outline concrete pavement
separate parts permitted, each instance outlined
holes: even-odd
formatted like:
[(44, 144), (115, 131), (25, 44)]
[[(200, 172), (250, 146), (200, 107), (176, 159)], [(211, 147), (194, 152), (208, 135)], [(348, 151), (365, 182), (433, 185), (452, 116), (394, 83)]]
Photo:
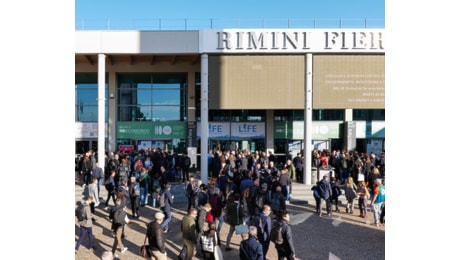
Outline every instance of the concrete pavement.
[[(287, 207), (291, 214), (291, 219), (290, 223), (292, 227), (294, 243), (296, 248), (296, 256), (300, 259), (328, 259), (331, 255), (343, 259), (385, 259), (385, 226), (376, 227), (371, 225), (373, 218), (372, 214), (368, 214), (367, 219), (359, 218), (359, 209), (352, 215), (345, 213), (345, 207), (340, 205), (341, 213), (333, 213), (332, 217), (320, 217), (315, 214), (315, 204), (310, 185), (294, 183), (291, 202)], [(108, 212), (104, 210), (104, 202), (95, 211), (96, 220), (93, 226), (96, 250), (93, 252), (87, 249), (88, 243), (87, 239), (83, 242), (75, 259), (99, 259), (104, 250), (110, 251), (114, 240), (110, 227), (111, 223), (108, 217)], [(142, 259), (139, 255), (139, 249), (144, 240), (146, 224), (153, 220), (153, 214), (160, 210), (151, 206), (145, 206), (140, 209), (140, 219), (132, 219), (132, 223), (128, 224), (125, 229), (126, 238), (122, 241), (129, 250), (122, 255), (117, 249), (118, 259)], [(173, 183), (172, 192), (175, 196), (173, 208), (173, 218), (170, 224), (171, 231), (166, 234), (168, 259), (177, 259), (177, 255), (182, 247), (180, 228), (180, 221), (186, 213), (187, 202), (184, 190), (184, 183)], [(238, 249), (242, 238), (234, 234), (231, 240), (232, 251), (223, 251), (225, 259), (239, 259)], [(84, 190), (76, 181), (75, 186), (75, 202), (81, 200), (84, 194)], [(229, 226), (224, 223), (221, 233), (222, 250), (224, 248)], [(276, 251), (272, 243), (266, 259), (277, 259)], [(79, 236), (79, 229), (78, 222), (75, 217), (75, 244)], [(107, 194), (102, 184), (100, 197), (105, 201)], [(127, 213), (131, 214), (130, 208)]]

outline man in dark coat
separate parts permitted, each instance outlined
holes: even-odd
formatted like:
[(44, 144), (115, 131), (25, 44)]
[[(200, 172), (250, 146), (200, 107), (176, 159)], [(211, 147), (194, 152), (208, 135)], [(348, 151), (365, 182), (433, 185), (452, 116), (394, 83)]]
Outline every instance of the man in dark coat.
[(241, 242), (240, 247), (239, 255), (241, 260), (264, 260), (262, 245), (257, 239), (257, 228), (254, 226), (249, 226), (249, 238)]
[(326, 203), (326, 208), (328, 217), (332, 216), (331, 205), (331, 201), (330, 201), (332, 194), (332, 189), (330, 184), (328, 180), (328, 175), (324, 175), (322, 180), (318, 183), (318, 192), (321, 198), (321, 200), (319, 208), (319, 214), (321, 217), (322, 211), (322, 205), (323, 199)]

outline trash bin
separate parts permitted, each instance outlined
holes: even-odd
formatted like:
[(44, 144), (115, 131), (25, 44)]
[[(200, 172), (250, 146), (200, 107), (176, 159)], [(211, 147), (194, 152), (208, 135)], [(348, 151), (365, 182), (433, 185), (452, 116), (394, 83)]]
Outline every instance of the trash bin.
[(316, 167), (312, 167), (311, 170), (311, 184), (316, 184), (317, 180), (318, 182), (317, 177), (318, 169)]
[(322, 180), (323, 176), (326, 175), (329, 177), (329, 182), (333, 176), (334, 177), (335, 177), (335, 173), (334, 168), (330, 167), (329, 168), (325, 168), (321, 167), (322, 168), (319, 168), (318, 180)]

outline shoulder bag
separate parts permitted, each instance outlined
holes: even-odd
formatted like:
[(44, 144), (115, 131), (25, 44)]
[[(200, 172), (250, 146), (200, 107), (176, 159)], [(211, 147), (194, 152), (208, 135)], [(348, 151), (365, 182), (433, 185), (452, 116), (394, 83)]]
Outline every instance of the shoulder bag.
[(144, 244), (140, 247), (140, 255), (145, 259), (146, 259), (150, 258), (150, 254), (147, 244), (146, 246), (147, 235), (147, 233), (144, 240)]
[[(248, 232), (248, 226), (246, 224), (242, 223), (235, 226), (235, 230), (236, 234), (242, 235), (243, 234), (247, 234)], [(239, 204), (237, 207), (237, 222), (239, 223)]]

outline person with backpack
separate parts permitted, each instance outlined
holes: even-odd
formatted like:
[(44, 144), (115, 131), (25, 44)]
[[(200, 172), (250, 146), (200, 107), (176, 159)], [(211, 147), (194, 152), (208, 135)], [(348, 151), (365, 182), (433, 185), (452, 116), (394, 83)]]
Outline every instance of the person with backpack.
[(279, 216), (273, 225), (270, 234), (270, 239), (275, 245), (276, 250), (278, 255), (278, 259), (283, 259), (285, 258), (289, 260), (296, 260), (295, 254), (295, 250), (291, 226), (289, 225), (290, 217), (290, 213), (286, 210), (282, 210)]
[(112, 169), (111, 174), (105, 181), (105, 184), (104, 184), (107, 191), (107, 198), (105, 202), (105, 208), (103, 209), (107, 210), (109, 209), (108, 205), (111, 197), (115, 206), (115, 202), (116, 198), (115, 199), (116, 192), (116, 188), (115, 179), (116, 171)]
[(331, 217), (332, 216), (331, 203), (332, 190), (331, 185), (328, 180), (328, 175), (324, 175), (322, 179), (318, 184), (318, 192), (321, 198), (320, 202), (319, 211), (319, 215), (322, 216), (322, 202), (325, 201), (326, 206), (327, 216)]
[(160, 208), (165, 216), (163, 223), (162, 222), (161, 226), (166, 234), (168, 232), (170, 231), (169, 226), (169, 222), (170, 222), (172, 218), (172, 214), (171, 210), (174, 199), (174, 195), (171, 194), (171, 184), (166, 184), (164, 190), (160, 196), (159, 202), (160, 206)]
[(311, 188), (311, 189), (313, 192), (313, 196), (315, 200), (316, 215), (317, 213), (319, 216), (320, 212), (321, 198), (318, 191), (318, 186), (319, 182), (316, 182)]
[(145, 167), (141, 170), (139, 179), (140, 191), (140, 206), (143, 207), (147, 204), (148, 204), (148, 200), (149, 188), (150, 177), (148, 173), (148, 171)]
[(139, 218), (139, 208), (140, 188), (140, 184), (137, 182), (135, 177), (134, 176), (130, 178), (130, 180), (129, 193), (130, 197), (132, 213), (133, 218)]
[(270, 205), (274, 215), (276, 216), (280, 215), (279, 214), (282, 210), (286, 210), (286, 201), (285, 197), (282, 192), (282, 188), (281, 185), (277, 185), (279, 186), (276, 186), (276, 192), (272, 194), (271, 200), (270, 201)]
[[(224, 203), (222, 195), (220, 194), (220, 190), (215, 186), (210, 186), (209, 191), (210, 194), (209, 198), (209, 202), (211, 205), (211, 213), (213, 217), (214, 221), (217, 225), (217, 229), (216, 230), (218, 236), (220, 235), (220, 231), (222, 227), (224, 221), (223, 214)], [(219, 223), (217, 224), (217, 220), (219, 220)]]
[(127, 216), (124, 205), (123, 206), (122, 198), (117, 198), (115, 204), (115, 206), (111, 209), (110, 214), (110, 216), (112, 220), (112, 231), (115, 233), (114, 242), (112, 246), (112, 252), (117, 259), (119, 257), (115, 254), (117, 247), (119, 247), (122, 254), (127, 251), (128, 248), (123, 245), (122, 238), (123, 231), (124, 225), (129, 223), (129, 218), (128, 220)]
[(93, 250), (95, 249), (93, 245), (94, 238), (92, 230), (92, 219), (93, 217), (90, 208), (90, 204), (92, 203), (93, 199), (91, 196), (87, 196), (84, 200), (82, 204), (78, 205), (77, 209), (76, 210), (76, 215), (79, 222), (80, 228), (80, 236), (75, 247), (75, 254), (78, 254), (79, 247), (86, 236), (88, 233), (89, 245), (88, 249)]
[(261, 185), (256, 192), (254, 201), (255, 205), (255, 210), (256, 214), (260, 214), (263, 210), (264, 205), (270, 205), (270, 202), (268, 190), (268, 184), (264, 182)]
[(248, 231), (249, 235), (247, 239), (242, 241), (240, 245), (239, 254), (241, 260), (264, 260), (262, 245), (257, 239), (258, 231), (257, 233), (257, 228), (254, 226), (249, 226)]
[(270, 216), (271, 212), (271, 208), (269, 204), (265, 204), (260, 214), (254, 216), (251, 221), (251, 225), (255, 226), (257, 229), (257, 236), (258, 240), (262, 245), (263, 255), (263, 259), (265, 259), (269, 248), (270, 242), (270, 232), (272, 228), (272, 221)]

